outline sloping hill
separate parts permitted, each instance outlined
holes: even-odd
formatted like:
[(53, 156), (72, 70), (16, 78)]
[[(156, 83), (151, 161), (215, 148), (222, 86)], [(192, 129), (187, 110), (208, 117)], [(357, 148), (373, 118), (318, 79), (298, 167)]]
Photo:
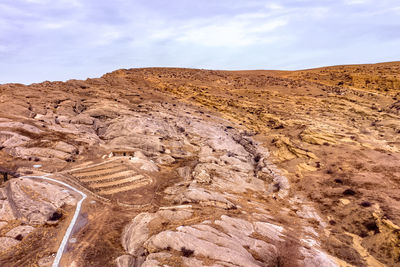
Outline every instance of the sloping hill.
[[(118, 257), (119, 266), (128, 266), (129, 262), (195, 266), (232, 263), (245, 266), (284, 264), (295, 266), (350, 264), (357, 266), (399, 265), (400, 219), (400, 86), (400, 62), (369, 65), (338, 66), (300, 71), (227, 71), (163, 68), (117, 70), (100, 78), (83, 81), (47, 82), (27, 86), (16, 84), (0, 85), (0, 165), (21, 175), (42, 172), (57, 174), (59, 178), (82, 188), (90, 196), (84, 209), (88, 219), (77, 235), (77, 246), (70, 245), (71, 256), (64, 261), (77, 264), (110, 265)], [(40, 247), (42, 240), (31, 238), (28, 246), (21, 245), (0, 255), (0, 262), (6, 265), (16, 261), (33, 243)], [(52, 252), (50, 247), (39, 256), (25, 257), (21, 264), (35, 264), (43, 255)], [(214, 249), (225, 253), (214, 254)], [(236, 253), (240, 258), (229, 258)]]

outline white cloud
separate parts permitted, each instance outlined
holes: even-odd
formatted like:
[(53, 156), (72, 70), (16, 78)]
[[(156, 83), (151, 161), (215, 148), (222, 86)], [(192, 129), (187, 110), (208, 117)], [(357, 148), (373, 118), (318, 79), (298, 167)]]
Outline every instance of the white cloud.
[(48, 0), (26, 0), (27, 3), (40, 4), (44, 5), (42, 4), (46, 4), (50, 1)]
[(92, 45), (97, 46), (102, 46), (109, 45), (114, 42), (121, 38), (124, 34), (116, 28), (111, 26), (103, 26), (101, 27), (97, 27), (95, 30), (94, 34), (92, 35), (93, 39), (91, 43)]
[(284, 8), (283, 6), (277, 3), (269, 3), (265, 5), (265, 8), (273, 10), (280, 10)]
[[(391, 59), (400, 57), (395, 45), (388, 46), (389, 39), (397, 42), (400, 10), (399, 0), (374, 1), (370, 0), (324, 0), (320, 1), (302, 0), (258, 0), (238, 1), (226, 0), (201, 2), (201, 8), (192, 1), (171, 1), (161, 7), (158, 0), (141, 1), (121, 0), (114, 1), (96, 0), (0, 0), (0, 51), (2, 55), (0, 63), (0, 83), (6, 81), (18, 81), (21, 71), (35, 79), (64, 77), (71, 78), (71, 70), (83, 76), (92, 70), (104, 71), (122, 67), (143, 66), (172, 66), (212, 68), (282, 68), (337, 64), (356, 60), (363, 61), (369, 53), (377, 58)], [(43, 71), (46, 65), (53, 74)], [(385, 36), (385, 42), (375, 36)], [(14, 71), (8, 66), (15, 63)]]
[(369, 0), (345, 0), (345, 4), (350, 5), (356, 5), (365, 4), (369, 2)]
[(8, 51), (9, 49), (7, 46), (3, 45), (0, 44), (0, 53), (3, 53)]
[(265, 18), (270, 16), (269, 14), (261, 12), (256, 12), (258, 13), (246, 13), (237, 15), (234, 19), (239, 20), (247, 20), (260, 19)]
[(25, 2), (34, 4), (43, 5), (50, 5), (48, 4), (57, 5), (66, 5), (70, 7), (79, 7), (83, 6), (81, 0), (25, 0)]
[(287, 18), (267, 18), (268, 15), (261, 13), (247, 13), (228, 18), (224, 16), (206, 20), (191, 21), (184, 26), (180, 26), (163, 30), (156, 30), (151, 36), (156, 39), (168, 39), (186, 43), (193, 43), (201, 46), (214, 47), (239, 47), (262, 43), (269, 43), (276, 40), (275, 30), (284, 26), (289, 22)]
[(72, 25), (73, 22), (71, 21), (59, 21), (55, 22), (47, 22), (42, 24), (42, 27), (46, 29), (50, 29), (52, 30), (64, 28), (69, 26)]
[(326, 18), (330, 11), (331, 10), (327, 7), (316, 7), (312, 9), (311, 8), (310, 12), (313, 16), (314, 17), (319, 19), (324, 18)]

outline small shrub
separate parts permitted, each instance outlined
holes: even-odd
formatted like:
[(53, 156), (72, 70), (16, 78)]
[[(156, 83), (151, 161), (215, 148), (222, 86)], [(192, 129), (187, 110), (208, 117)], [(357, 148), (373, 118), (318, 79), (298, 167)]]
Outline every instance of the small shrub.
[(370, 207), (372, 204), (368, 201), (363, 201), (363, 203), (362, 201), (360, 205), (363, 207)]
[(181, 247), (181, 251), (183, 255), (183, 256), (188, 257), (192, 256), (194, 254), (194, 250), (186, 249), (185, 247)]
[(56, 221), (62, 218), (62, 216), (63, 216), (61, 212), (57, 212), (57, 211), (53, 213), (49, 219), (51, 221)]
[(352, 196), (353, 196), (357, 193), (353, 190), (351, 189), (346, 189), (343, 193), (343, 195)]

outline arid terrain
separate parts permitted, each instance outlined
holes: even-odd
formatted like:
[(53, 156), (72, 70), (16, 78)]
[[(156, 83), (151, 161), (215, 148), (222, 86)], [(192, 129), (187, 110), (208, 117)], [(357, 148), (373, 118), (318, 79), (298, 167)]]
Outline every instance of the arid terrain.
[[(51, 266), (68, 227), (74, 225), (59, 266), (214, 266), (400, 266), (400, 61), (369, 65), (338, 66), (298, 71), (227, 71), (163, 68), (118, 70), (95, 79), (46, 82), (31, 85), (13, 84), (0, 85), (0, 173), (1, 184), (0, 191), (0, 266)], [(81, 197), (77, 192), (49, 180), (43, 180), (43, 176), (63, 182), (87, 194), (74, 224), (74, 213)]]

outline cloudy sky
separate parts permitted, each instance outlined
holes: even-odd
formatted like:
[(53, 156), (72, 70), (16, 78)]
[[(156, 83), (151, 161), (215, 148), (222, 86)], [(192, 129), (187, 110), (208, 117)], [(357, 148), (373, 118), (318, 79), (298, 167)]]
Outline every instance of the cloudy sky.
[(165, 66), (216, 69), (297, 69), (339, 64), (366, 63), (400, 60), (400, 0), (280, 0), (272, 1), (250, 0), (113, 0), (0, 0), (0, 83), (14, 82), (29, 83), (50, 80), (84, 79), (88, 77), (96, 77), (116, 69), (138, 67)]

